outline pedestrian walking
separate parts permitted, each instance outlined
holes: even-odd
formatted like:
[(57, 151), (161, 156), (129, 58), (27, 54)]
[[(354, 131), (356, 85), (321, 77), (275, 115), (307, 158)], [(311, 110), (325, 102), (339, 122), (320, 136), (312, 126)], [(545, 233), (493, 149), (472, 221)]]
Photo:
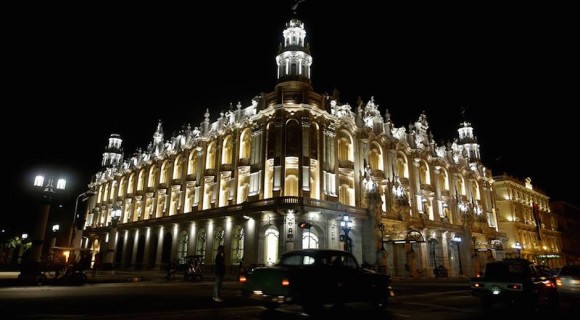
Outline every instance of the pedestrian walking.
[(224, 249), (225, 249), (223, 245), (219, 245), (216, 255), (215, 260), (215, 282), (213, 296), (213, 300), (216, 302), (222, 302), (223, 300), (221, 297), (221, 289), (223, 281), (223, 277), (225, 273), (225, 258)]

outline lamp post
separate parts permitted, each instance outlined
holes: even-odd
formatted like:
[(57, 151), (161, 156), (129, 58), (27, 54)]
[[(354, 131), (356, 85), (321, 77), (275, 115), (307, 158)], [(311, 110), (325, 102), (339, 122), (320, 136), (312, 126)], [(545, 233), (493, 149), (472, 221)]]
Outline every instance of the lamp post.
[[(80, 217), (78, 213), (78, 208), (79, 200), (85, 201), (91, 196), (95, 194), (95, 192), (91, 190), (82, 193), (77, 196), (75, 203), (75, 207), (69, 235), (68, 234), (67, 244), (69, 244), (73, 251), (77, 250), (81, 251), (80, 250), (82, 239), (82, 232), (84, 228), (85, 221), (84, 216)], [(76, 227), (76, 230), (73, 238), (73, 231)]]
[(351, 220), (347, 214), (344, 214), (341, 219), (340, 224), (341, 228), (344, 233), (344, 250), (348, 252), (352, 252), (352, 241), (350, 237), (349, 238), (349, 233), (353, 225), (353, 221)]
[(452, 241), (456, 243), (457, 247), (458, 256), (459, 268), (459, 275), (463, 275), (463, 271), (462, 266), (461, 257), (460, 253), (461, 249), (460, 250), (461, 238), (459, 237), (453, 237)]
[(518, 259), (519, 258), (521, 258), (521, 252), (522, 246), (520, 242), (516, 242), (514, 246), (515, 250), (516, 249)]
[(30, 258), (30, 262), (36, 264), (40, 264), (43, 246), (45, 238), (47, 224), (52, 200), (57, 190), (61, 191), (65, 189), (66, 181), (64, 178), (58, 178), (55, 189), (54, 182), (54, 177), (45, 178), (42, 174), (35, 177), (34, 184), (35, 188), (40, 192), (41, 198), (41, 209), (38, 221), (35, 227), (34, 238), (32, 241), (32, 249)]
[(121, 216), (122, 211), (119, 205), (114, 205), (111, 211), (111, 229), (109, 234), (109, 238), (106, 256), (105, 261), (104, 269), (108, 270), (108, 269), (112, 270), (113, 268), (114, 259), (116, 243), (116, 236), (118, 223)]

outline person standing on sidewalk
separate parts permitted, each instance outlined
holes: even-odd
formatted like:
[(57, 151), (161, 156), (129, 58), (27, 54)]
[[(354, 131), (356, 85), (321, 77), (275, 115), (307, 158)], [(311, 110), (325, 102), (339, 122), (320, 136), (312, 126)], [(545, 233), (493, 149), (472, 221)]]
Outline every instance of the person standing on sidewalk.
[(215, 260), (215, 282), (213, 296), (213, 300), (216, 302), (222, 302), (223, 300), (221, 297), (221, 290), (223, 279), (225, 272), (225, 262), (224, 245), (219, 245), (216, 255)]

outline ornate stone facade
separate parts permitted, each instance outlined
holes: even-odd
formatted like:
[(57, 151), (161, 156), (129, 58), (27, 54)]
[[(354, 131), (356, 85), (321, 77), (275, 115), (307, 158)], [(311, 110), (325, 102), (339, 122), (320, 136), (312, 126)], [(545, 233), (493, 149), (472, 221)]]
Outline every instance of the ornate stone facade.
[[(108, 250), (107, 263), (117, 268), (160, 269), (175, 259), (194, 254), (205, 255), (205, 264), (211, 267), (217, 246), (224, 243), (227, 254), (226, 262), (234, 271), (242, 258), (245, 264), (266, 264), (275, 262), (282, 252), (303, 247), (344, 249), (343, 239), (350, 238), (353, 252), (359, 260), (397, 276), (431, 277), (435, 268), (441, 266), (452, 275), (472, 275), (480, 270), (479, 251), (491, 257), (501, 256), (499, 242), (505, 247), (508, 239), (498, 228), (491, 172), (481, 162), (479, 147), (470, 123), (463, 120), (453, 143), (441, 146), (435, 143), (425, 113), (420, 114), (416, 122), (407, 128), (394, 126), (388, 110), (383, 117), (373, 97), (352, 107), (339, 101), (338, 94), (321, 94), (314, 91), (310, 82), (312, 60), (304, 26), (301, 21), (293, 19), (286, 25), (277, 58), (277, 84), (274, 91), (257, 96), (247, 105), (237, 104), (211, 122), (209, 109), (198, 127), (187, 126), (176, 136), (166, 140), (160, 120), (149, 147), (123, 158), (120, 135), (113, 135), (103, 157), (103, 169), (95, 175), (89, 187), (96, 192), (90, 201), (85, 234), (90, 240), (83, 245), (97, 251)], [(346, 214), (354, 222), (346, 238), (340, 222)], [(117, 219), (112, 214), (117, 208), (121, 214)]]

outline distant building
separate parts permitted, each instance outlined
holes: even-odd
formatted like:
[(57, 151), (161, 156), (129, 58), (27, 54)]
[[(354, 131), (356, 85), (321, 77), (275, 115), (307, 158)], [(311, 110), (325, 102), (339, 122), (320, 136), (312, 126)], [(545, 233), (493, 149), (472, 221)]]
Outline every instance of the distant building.
[(564, 259), (560, 254), (562, 247), (562, 236), (559, 228), (557, 216), (550, 209), (549, 197), (539, 190), (534, 190), (530, 177), (523, 182), (507, 175), (494, 177), (494, 187), (499, 229), (507, 235), (507, 246), (505, 250), (507, 256), (512, 258), (520, 256), (528, 260), (558, 268), (564, 264)]
[(580, 208), (567, 202), (558, 201), (556, 202), (551, 202), (550, 205), (552, 212), (557, 218), (558, 226), (562, 236), (562, 241), (561, 254), (566, 264), (580, 264)]
[[(466, 119), (459, 124), (458, 138), (446, 145), (437, 145), (429, 130), (427, 115), (423, 113), (408, 127), (394, 125), (387, 110), (383, 116), (372, 97), (353, 106), (341, 102), (337, 91), (331, 95), (316, 93), (310, 83), (312, 59), (303, 22), (292, 18), (283, 31), (283, 42), (277, 55), (277, 84), (272, 92), (260, 94), (245, 105), (238, 103), (212, 121), (208, 110), (199, 126), (186, 126), (177, 136), (166, 139), (160, 120), (147, 148), (124, 158), (121, 136), (113, 134), (103, 155), (103, 167), (88, 186), (96, 193), (89, 202), (84, 246), (97, 251), (107, 252), (105, 262), (116, 268), (161, 269), (175, 259), (194, 254), (204, 255), (206, 265), (211, 266), (218, 245), (226, 245), (227, 264), (236, 271), (241, 258), (247, 264), (267, 264), (276, 262), (282, 252), (307, 247), (351, 249), (359, 260), (398, 276), (433, 277), (435, 267), (443, 266), (452, 275), (474, 275), (487, 260), (503, 257), (508, 238), (498, 230), (491, 172), (481, 163), (480, 150), (472, 125)], [(118, 212), (118, 223), (113, 217)]]

